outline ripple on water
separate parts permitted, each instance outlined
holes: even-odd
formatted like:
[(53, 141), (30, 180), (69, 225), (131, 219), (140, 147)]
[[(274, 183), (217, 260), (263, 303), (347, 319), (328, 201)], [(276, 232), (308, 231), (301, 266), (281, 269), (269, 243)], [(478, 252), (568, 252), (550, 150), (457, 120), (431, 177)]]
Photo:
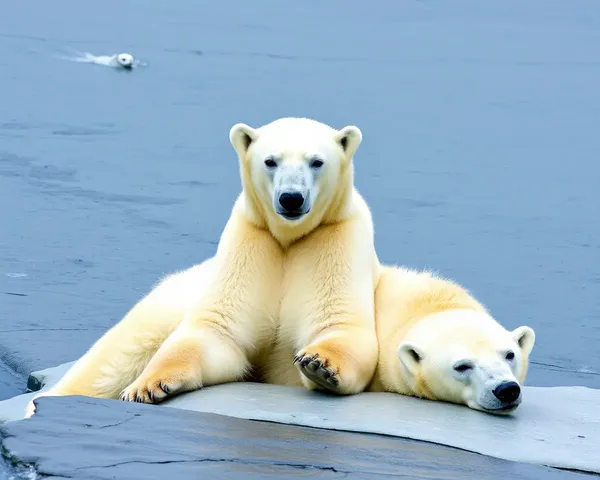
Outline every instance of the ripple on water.
[(21, 466), (17, 467), (10, 465), (4, 457), (0, 456), (0, 480), (37, 480), (39, 477), (35, 470), (32, 466)]

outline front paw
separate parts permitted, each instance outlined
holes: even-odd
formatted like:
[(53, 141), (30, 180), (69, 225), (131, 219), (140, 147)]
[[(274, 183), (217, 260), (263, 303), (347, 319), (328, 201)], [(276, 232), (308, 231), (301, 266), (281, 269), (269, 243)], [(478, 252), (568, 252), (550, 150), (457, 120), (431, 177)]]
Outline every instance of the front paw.
[(339, 380), (339, 368), (336, 368), (327, 358), (319, 356), (319, 353), (313, 353), (301, 352), (294, 358), (294, 362), (298, 367), (303, 375), (322, 388), (338, 394)]
[(122, 391), (120, 398), (121, 400), (130, 402), (147, 403), (154, 404), (162, 401), (179, 389), (179, 385), (175, 382), (170, 382), (159, 379), (152, 380), (138, 379)]

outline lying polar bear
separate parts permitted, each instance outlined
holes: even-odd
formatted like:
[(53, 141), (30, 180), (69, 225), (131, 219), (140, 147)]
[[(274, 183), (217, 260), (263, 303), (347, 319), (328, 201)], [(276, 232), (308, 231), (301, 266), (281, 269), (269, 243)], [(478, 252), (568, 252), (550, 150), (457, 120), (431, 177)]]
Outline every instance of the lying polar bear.
[(522, 326), (508, 332), (461, 286), (427, 272), (420, 272), (386, 265), (382, 270), (375, 297), (377, 335), (379, 343), (379, 358), (377, 370), (368, 390), (393, 392), (435, 400), (464, 404), (473, 409), (495, 414), (508, 414), (514, 411), (522, 401), (521, 385), (525, 382), (529, 357), (535, 342), (535, 333), (530, 327)]
[[(535, 341), (535, 333), (530, 327), (522, 326), (510, 332), (505, 329), (490, 316), (484, 307), (459, 285), (429, 273), (382, 265), (381, 275), (375, 291), (375, 311), (379, 353), (378, 366), (367, 390), (393, 392), (435, 400), (464, 404), (474, 409), (496, 414), (509, 414), (518, 407), (522, 399), (521, 388), (527, 372), (529, 356)], [(209, 259), (201, 264), (165, 278), (151, 294), (155, 302), (172, 314), (159, 317), (165, 320), (147, 329), (143, 324), (137, 335), (137, 343), (124, 351), (122, 356), (111, 357), (111, 363), (96, 362), (93, 367), (115, 376), (127, 376), (126, 372), (140, 369), (136, 362), (145, 359), (144, 352), (153, 353), (178, 325), (198, 292), (208, 288), (214, 274), (214, 259)], [(83, 378), (93, 383), (96, 375), (81, 376), (78, 368), (74, 366), (58, 385), (38, 396), (49, 396), (63, 394), (87, 394), (82, 389), (62, 393), (63, 386), (72, 382), (72, 378)], [(120, 328), (128, 328), (124, 323), (110, 334), (115, 342), (130, 342), (133, 332), (124, 333)], [(283, 381), (268, 382), (303, 386), (297, 375), (290, 375)], [(27, 417), (33, 414), (34, 406), (31, 401), (27, 409)], [(157, 312), (143, 310), (153, 319)], [(148, 308), (144, 303), (135, 308)], [(109, 368), (118, 369), (110, 373)]]

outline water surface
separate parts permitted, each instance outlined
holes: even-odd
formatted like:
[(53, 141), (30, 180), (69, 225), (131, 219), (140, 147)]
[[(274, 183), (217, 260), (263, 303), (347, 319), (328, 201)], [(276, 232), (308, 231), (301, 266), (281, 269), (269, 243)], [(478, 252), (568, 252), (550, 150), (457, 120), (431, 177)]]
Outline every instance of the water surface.
[[(600, 193), (600, 137), (596, 131), (600, 116), (600, 3), (591, 1), (534, 0), (529, 2), (430, 1), (394, 2), (202, 2), (187, 0), (169, 4), (108, 0), (99, 7), (69, 0), (50, 3), (7, 2), (0, 20), (0, 355), (5, 373), (0, 376), (0, 399), (22, 391), (26, 373), (77, 358), (165, 273), (188, 266), (212, 255), (240, 187), (237, 160), (227, 138), (230, 127), (239, 121), (258, 126), (282, 116), (309, 116), (339, 128), (352, 123), (362, 128), (364, 139), (355, 159), (357, 186), (370, 204), (376, 225), (376, 244), (381, 261), (436, 269), (468, 286), (509, 329), (525, 323), (537, 329), (530, 385), (583, 385), (600, 388)], [(146, 61), (149, 67), (128, 73), (58, 58), (75, 50), (105, 56), (125, 50)]]

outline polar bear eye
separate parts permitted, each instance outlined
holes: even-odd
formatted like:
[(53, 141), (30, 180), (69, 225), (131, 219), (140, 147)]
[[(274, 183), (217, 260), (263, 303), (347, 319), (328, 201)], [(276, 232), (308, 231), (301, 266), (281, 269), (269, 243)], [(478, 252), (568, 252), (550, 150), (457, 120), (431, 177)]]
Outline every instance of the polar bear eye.
[(515, 353), (512, 351), (508, 351), (505, 356), (505, 359), (509, 361), (512, 361), (515, 357)]
[(310, 164), (310, 167), (316, 169), (318, 169), (322, 167), (324, 163), (323, 161), (317, 158), (318, 159), (313, 159)]
[(273, 158), (269, 157), (264, 161), (265, 165), (269, 168), (273, 168), (277, 167), (277, 164)]
[(473, 368), (471, 364), (464, 362), (462, 363), (460, 363), (454, 366), (454, 370), (459, 373), (464, 373), (472, 369)]

